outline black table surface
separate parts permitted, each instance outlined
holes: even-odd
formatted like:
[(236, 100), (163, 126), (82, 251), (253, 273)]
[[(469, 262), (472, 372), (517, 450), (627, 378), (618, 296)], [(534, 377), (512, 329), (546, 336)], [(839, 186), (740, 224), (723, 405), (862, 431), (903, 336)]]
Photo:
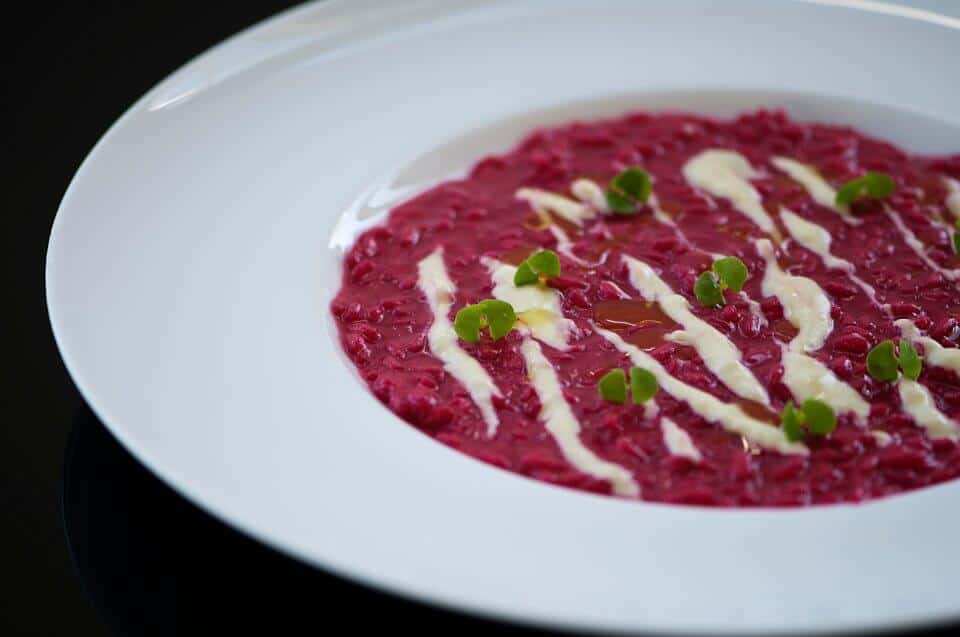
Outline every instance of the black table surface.
[[(3, 218), (4, 352), (0, 434), (0, 635), (213, 634), (264, 628), (272, 634), (284, 634), (283, 626), (315, 626), (317, 631), (346, 622), (355, 629), (390, 624), (398, 629), (473, 630), (499, 634), (541, 634), (415, 604), (346, 582), (281, 555), (228, 528), (179, 497), (127, 453), (85, 405), (64, 371), (50, 332), (44, 301), (43, 270), (47, 237), (58, 203), (79, 163), (113, 121), (153, 84), (199, 53), (229, 35), (293, 4), (271, 0), (220, 3), (179, 0), (103, 2), (26, 3), (3, 16), (4, 147)], [(951, 634), (946, 628), (914, 635)]]

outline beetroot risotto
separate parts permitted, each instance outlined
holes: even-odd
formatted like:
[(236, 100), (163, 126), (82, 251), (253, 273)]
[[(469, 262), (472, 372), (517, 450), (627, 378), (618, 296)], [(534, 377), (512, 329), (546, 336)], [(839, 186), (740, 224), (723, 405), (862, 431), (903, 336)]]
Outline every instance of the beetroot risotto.
[(332, 304), (343, 347), (374, 395), (398, 416), (439, 441), (487, 463), (549, 483), (641, 500), (720, 506), (788, 506), (861, 501), (945, 481), (960, 475), (960, 265), (957, 230), (960, 213), (960, 156), (918, 157), (846, 127), (796, 123), (781, 112), (758, 111), (728, 121), (690, 115), (646, 113), (538, 130), (507, 154), (484, 158), (462, 179), (441, 183), (392, 210), (384, 223), (363, 233), (345, 256), (342, 287)]

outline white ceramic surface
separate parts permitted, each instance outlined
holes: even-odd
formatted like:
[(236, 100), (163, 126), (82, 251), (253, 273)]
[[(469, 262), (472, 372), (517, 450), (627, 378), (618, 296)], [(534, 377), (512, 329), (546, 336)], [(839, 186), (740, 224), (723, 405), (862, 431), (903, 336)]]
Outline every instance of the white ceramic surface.
[(341, 212), (362, 216), (397, 194), (391, 188), (425, 183), (466, 167), (482, 153), (503, 150), (534, 124), (663, 105), (721, 114), (762, 105), (784, 105), (800, 118), (847, 121), (918, 151), (960, 151), (959, 22), (853, 2), (656, 2), (531, 0), (514, 2), (333, 2), (299, 7), (225, 42), (168, 78), (131, 108), (94, 149), (71, 184), (54, 224), (47, 264), (48, 299), (54, 332), (71, 375), (100, 417), (137, 457), (186, 496), (238, 528), (310, 563), (397, 593), (486, 615), (560, 627), (734, 634), (894, 627), (960, 617), (959, 482), (865, 505), (778, 511), (709, 510), (637, 503), (573, 492), (501, 472), (445, 448), (400, 422), (367, 393), (337, 346), (327, 305), (338, 284), (338, 251), (329, 247), (350, 234), (334, 230)]

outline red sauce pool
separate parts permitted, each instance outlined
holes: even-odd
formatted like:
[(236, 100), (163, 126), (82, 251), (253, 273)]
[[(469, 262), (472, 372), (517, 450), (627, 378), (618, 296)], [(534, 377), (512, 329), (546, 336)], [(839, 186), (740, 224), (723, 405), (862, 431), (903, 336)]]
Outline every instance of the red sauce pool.
[[(566, 352), (540, 345), (557, 373), (581, 430), (579, 439), (599, 457), (629, 469), (647, 501), (720, 506), (788, 506), (861, 501), (934, 484), (960, 476), (960, 449), (951, 439), (932, 440), (901, 408), (895, 387), (873, 380), (865, 371), (865, 352), (882, 339), (900, 337), (891, 320), (840, 272), (827, 269), (818, 257), (792, 242), (779, 250), (779, 261), (786, 270), (814, 279), (831, 297), (835, 327), (825, 345), (813, 354), (872, 404), (866, 427), (843, 414), (833, 435), (808, 440), (808, 457), (756, 450), (661, 390), (656, 399), (661, 412), (688, 433), (704, 458), (699, 464), (668, 453), (657, 417), (647, 418), (642, 406), (608, 404), (597, 395), (596, 382), (609, 368), (629, 366), (627, 359), (590, 328), (594, 320), (655, 356), (673, 375), (774, 424), (777, 418), (761, 405), (744, 404), (709, 372), (694, 349), (667, 342), (662, 337), (677, 327), (653, 305), (611, 297), (608, 280), (638, 300), (619, 256), (626, 253), (653, 265), (668, 284), (689, 299), (694, 312), (729, 337), (742, 352), (744, 363), (766, 387), (777, 411), (792, 397), (781, 381), (780, 344), (797, 330), (783, 319), (779, 302), (760, 293), (764, 264), (750, 242), (764, 234), (725, 199), (705, 197), (686, 184), (680, 170), (689, 157), (712, 147), (741, 152), (762, 175), (752, 181), (772, 217), (781, 205), (828, 229), (833, 238), (832, 253), (851, 262), (897, 317), (908, 317), (945, 347), (957, 346), (960, 296), (957, 286), (929, 268), (908, 246), (876, 201), (857, 202), (852, 210), (864, 223), (850, 226), (769, 163), (778, 154), (812, 165), (836, 187), (870, 169), (889, 173), (898, 184), (888, 203), (927, 247), (927, 255), (942, 268), (960, 268), (949, 234), (936, 221), (952, 222), (941, 176), (960, 178), (960, 156), (919, 157), (845, 127), (796, 123), (781, 112), (758, 111), (727, 121), (684, 114), (636, 114), (536, 131), (508, 154), (482, 159), (464, 179), (443, 183), (392, 210), (385, 223), (362, 234), (344, 258), (343, 285), (331, 305), (343, 347), (374, 395), (401, 418), (443, 443), (490, 464), (546, 482), (599, 493), (610, 493), (609, 484), (576, 471), (538, 420), (540, 404), (519, 351), (520, 334), (461, 346), (487, 370), (504, 395), (494, 403), (501, 423), (491, 440), (477, 406), (430, 352), (425, 338), (433, 316), (417, 284), (417, 263), (442, 245), (447, 272), (458, 288), (450, 319), (460, 307), (492, 296), (490, 275), (479, 259), (483, 254), (516, 263), (529, 251), (557, 245), (549, 229), (539, 227), (528, 204), (513, 196), (520, 187), (534, 187), (567, 195), (572, 181), (584, 176), (604, 185), (625, 166), (640, 165), (654, 177), (656, 196), (696, 249), (685, 246), (673, 229), (654, 220), (648, 208), (633, 216), (599, 216), (571, 235), (574, 250), (590, 267), (563, 257), (562, 308), (582, 331)], [(740, 299), (720, 309), (700, 307), (692, 293), (693, 280), (712, 261), (704, 252), (739, 256), (751, 272), (744, 291), (761, 304), (768, 324), (760, 324)], [(920, 380), (946, 416), (960, 420), (960, 377), (925, 364)], [(891, 444), (879, 446), (871, 429), (889, 432)]]

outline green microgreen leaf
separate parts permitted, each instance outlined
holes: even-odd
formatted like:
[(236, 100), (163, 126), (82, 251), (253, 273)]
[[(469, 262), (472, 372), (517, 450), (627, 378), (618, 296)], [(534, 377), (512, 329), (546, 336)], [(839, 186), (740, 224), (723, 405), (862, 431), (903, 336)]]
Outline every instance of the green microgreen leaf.
[(561, 264), (558, 256), (553, 250), (542, 250), (529, 257), (517, 267), (514, 278), (514, 285), (519, 287), (536, 283), (544, 279), (559, 276), (561, 269)]
[(724, 298), (719, 284), (716, 277), (713, 272), (707, 271), (701, 274), (697, 279), (694, 285), (694, 292), (697, 299), (704, 307), (719, 306), (724, 304)]
[(632, 200), (625, 196), (610, 190), (606, 191), (606, 198), (607, 204), (611, 211), (618, 214), (630, 215), (636, 213), (636, 205)]
[(554, 277), (560, 275), (561, 265), (558, 255), (553, 250), (541, 250), (527, 259), (526, 263), (538, 275), (549, 277)]
[(824, 402), (817, 399), (809, 398), (802, 403), (802, 410), (807, 427), (810, 432), (817, 435), (827, 435), (833, 432), (836, 428), (836, 417), (832, 408)]
[(888, 339), (881, 342), (869, 351), (866, 360), (868, 373), (877, 380), (886, 381), (892, 381), (896, 380), (898, 376), (897, 367), (897, 361), (894, 352), (894, 345), (893, 341)]
[(648, 173), (639, 167), (631, 167), (622, 171), (612, 179), (606, 192), (606, 199), (608, 206), (614, 213), (623, 214), (634, 214), (638, 205), (645, 203), (652, 192), (652, 182)]
[(454, 329), (459, 338), (466, 342), (474, 343), (480, 340), (480, 329), (485, 325), (485, 320), (483, 312), (479, 305), (468, 305), (461, 309), (455, 317), (454, 324)]
[(520, 287), (520, 286), (529, 285), (538, 282), (539, 278), (527, 262), (523, 262), (518, 266), (514, 276), (514, 285)]
[(909, 341), (901, 339), (899, 345), (899, 363), (905, 377), (911, 380), (917, 380), (922, 370), (922, 361), (918, 353)]
[(516, 321), (516, 315), (512, 306), (505, 301), (493, 299), (480, 302), (481, 309), (485, 316), (489, 328), (489, 332), (492, 339), (496, 340), (505, 336), (511, 331)]
[(606, 373), (598, 382), (598, 390), (601, 397), (606, 401), (618, 404), (623, 404), (626, 400), (627, 393), (626, 376), (622, 369), (613, 369)]
[(867, 172), (862, 176), (846, 182), (836, 193), (835, 204), (845, 206), (864, 196), (876, 199), (881, 199), (890, 195), (894, 190), (895, 182), (889, 175), (877, 172)]
[(467, 342), (474, 343), (480, 341), (480, 330), (487, 326), (491, 339), (496, 340), (505, 336), (511, 331), (516, 321), (516, 316), (513, 308), (509, 303), (494, 299), (489, 299), (476, 304), (466, 306), (457, 313), (454, 320), (454, 330), (459, 338)]
[(788, 401), (784, 407), (781, 416), (782, 431), (787, 439), (792, 442), (796, 442), (802, 440), (804, 436), (804, 432), (802, 426), (804, 418), (802, 413), (796, 410), (792, 401)]
[(793, 443), (803, 440), (807, 432), (811, 434), (824, 436), (833, 432), (836, 428), (836, 416), (834, 410), (824, 402), (818, 399), (810, 398), (803, 401), (801, 407), (796, 407), (793, 401), (788, 401), (781, 413), (781, 427), (786, 438)]
[(737, 257), (729, 256), (714, 261), (712, 268), (719, 278), (720, 282), (721, 288), (728, 288), (736, 292), (740, 292), (748, 276), (748, 272), (744, 263)]
[(631, 367), (630, 372), (630, 382), (633, 401), (638, 404), (642, 404), (653, 398), (657, 394), (659, 387), (656, 377), (648, 370), (638, 367)]
[(638, 167), (632, 167), (624, 170), (615, 177), (611, 182), (611, 188), (625, 195), (638, 202), (642, 203), (646, 202), (652, 191), (652, 186), (649, 174), (644, 170)]

